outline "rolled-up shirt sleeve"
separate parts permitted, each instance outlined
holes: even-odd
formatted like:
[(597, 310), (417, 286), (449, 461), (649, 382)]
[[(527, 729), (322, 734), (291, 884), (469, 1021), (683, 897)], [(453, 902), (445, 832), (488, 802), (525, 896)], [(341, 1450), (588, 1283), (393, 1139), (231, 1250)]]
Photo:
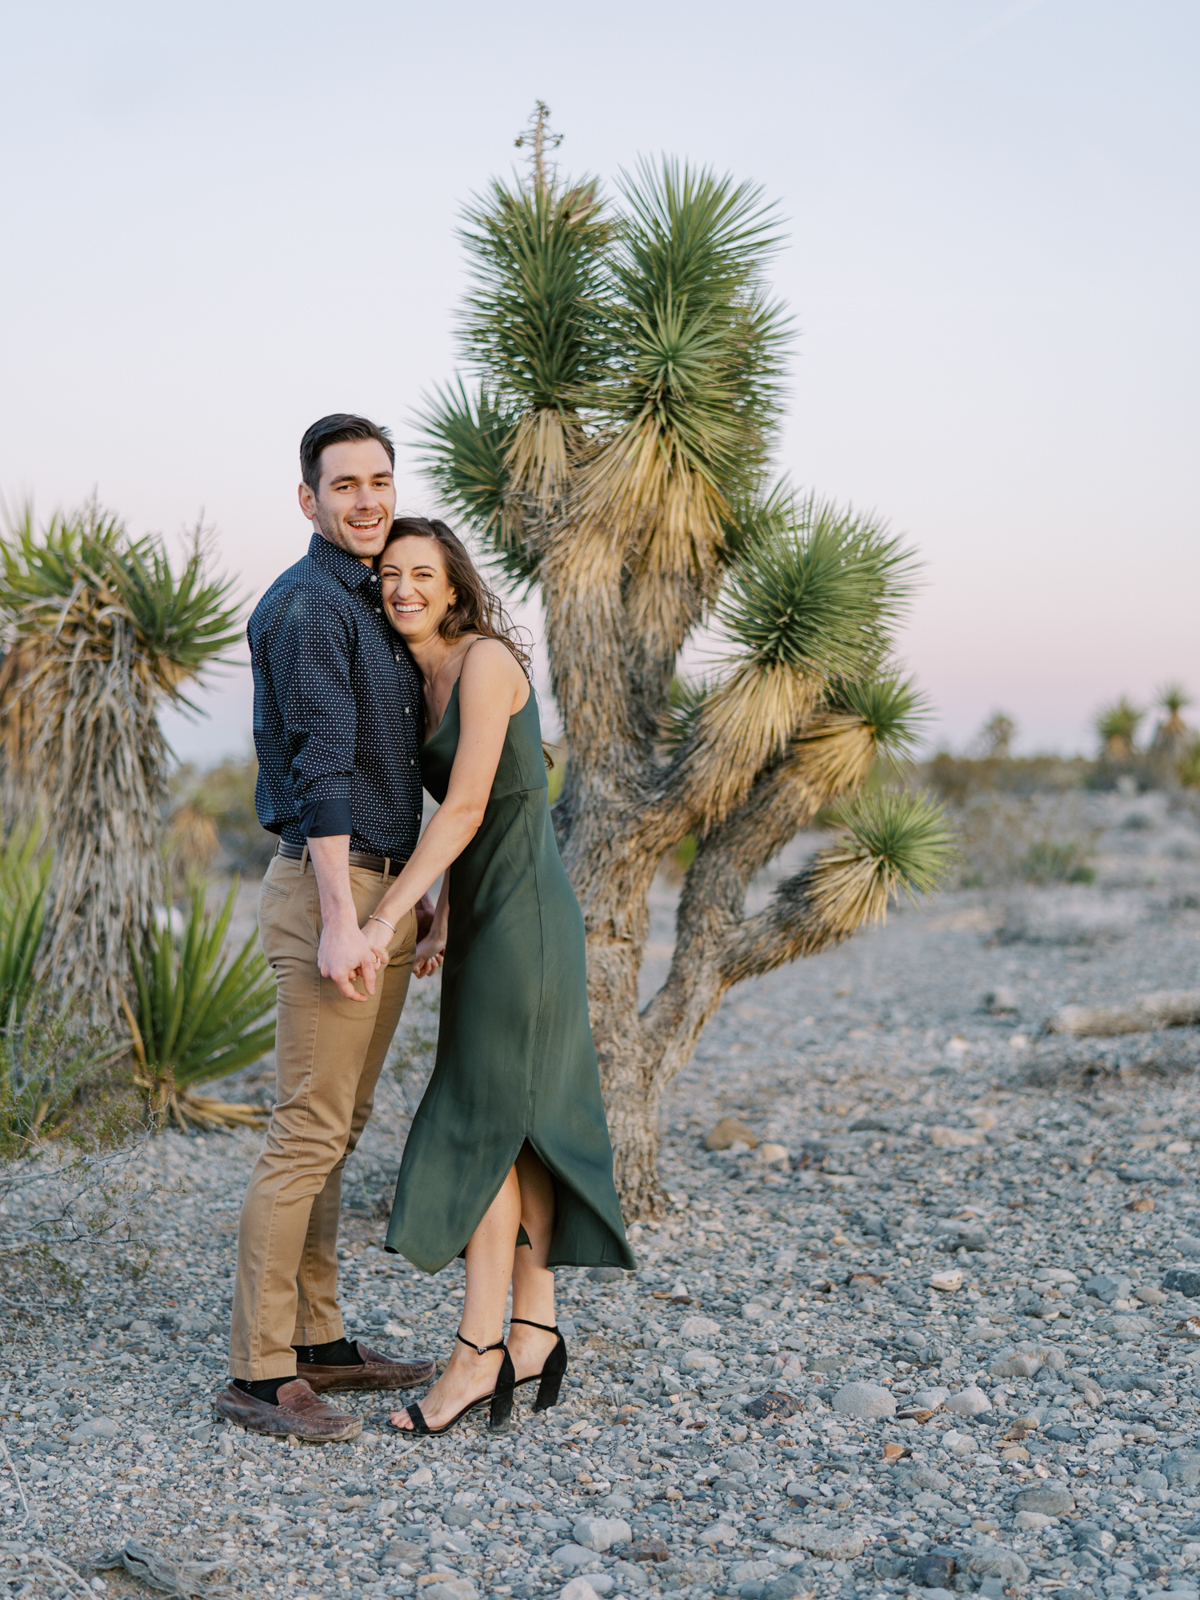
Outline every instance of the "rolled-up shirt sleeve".
[[(353, 832), (352, 790), (357, 733), (357, 703), (351, 679), (352, 637), (348, 619), (328, 610), (313, 591), (295, 590), (278, 618), (271, 645), (272, 669), (278, 707), (292, 752), (291, 781), (302, 834), (307, 838), (349, 835)], [(316, 607), (324, 614), (314, 616)]]

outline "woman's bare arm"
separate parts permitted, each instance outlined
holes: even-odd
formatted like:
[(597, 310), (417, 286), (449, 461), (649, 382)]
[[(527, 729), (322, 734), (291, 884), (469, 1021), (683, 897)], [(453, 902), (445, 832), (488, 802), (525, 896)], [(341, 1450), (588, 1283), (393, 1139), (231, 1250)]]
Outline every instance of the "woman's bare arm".
[[(413, 855), (379, 904), (374, 915), (395, 926), (453, 861), (477, 831), (487, 805), (511, 716), (522, 706), (530, 690), (522, 670), (508, 649), (499, 641), (482, 640), (467, 652), (458, 682), (460, 733), (446, 798), (424, 832)], [(363, 930), (376, 948), (385, 949), (387, 941), (378, 939), (388, 931), (377, 922), (368, 922)]]

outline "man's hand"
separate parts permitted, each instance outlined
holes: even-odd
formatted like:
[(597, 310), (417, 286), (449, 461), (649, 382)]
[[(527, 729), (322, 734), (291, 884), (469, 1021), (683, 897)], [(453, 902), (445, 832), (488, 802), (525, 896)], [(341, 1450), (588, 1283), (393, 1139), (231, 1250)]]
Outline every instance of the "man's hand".
[[(341, 921), (324, 926), (320, 937), (317, 960), (321, 975), (333, 981), (346, 999), (362, 1002), (374, 995), (377, 964), (376, 953), (355, 920), (347, 924)], [(355, 977), (361, 977), (367, 993), (360, 992), (354, 985)]]
[(427, 890), (416, 903), (414, 910), (416, 918), (416, 928), (418, 941), (424, 940), (429, 934), (434, 922), (436, 907)]

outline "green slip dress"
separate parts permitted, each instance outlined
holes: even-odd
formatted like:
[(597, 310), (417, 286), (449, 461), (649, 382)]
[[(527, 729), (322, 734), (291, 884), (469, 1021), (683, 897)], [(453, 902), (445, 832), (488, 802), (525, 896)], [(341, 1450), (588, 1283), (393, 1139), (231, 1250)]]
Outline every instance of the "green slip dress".
[[(557, 1214), (548, 1264), (635, 1267), (614, 1185), (612, 1155), (587, 1009), (584, 925), (554, 838), (537, 706), (532, 687), (525, 705), (511, 719), (481, 826), (449, 870), (449, 921), (435, 1066), (404, 1149), (385, 1246), (432, 1274), (462, 1253), (527, 1139), (553, 1177)], [(457, 682), (440, 726), (425, 745), (420, 759), (424, 786), (439, 803), (445, 799), (460, 732)]]

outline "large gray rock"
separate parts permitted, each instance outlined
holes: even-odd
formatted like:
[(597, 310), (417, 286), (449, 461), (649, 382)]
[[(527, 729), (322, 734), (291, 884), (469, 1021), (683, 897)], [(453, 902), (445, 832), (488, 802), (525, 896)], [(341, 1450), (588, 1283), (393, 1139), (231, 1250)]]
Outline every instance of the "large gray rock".
[(759, 1465), (759, 1460), (752, 1452), (743, 1448), (735, 1448), (726, 1453), (723, 1459), (723, 1464), (728, 1470), (745, 1472), (755, 1470)]
[(1179, 1449), (1169, 1452), (1163, 1463), (1163, 1470), (1171, 1486), (1195, 1487), (1200, 1481), (1200, 1452), (1188, 1449)]
[(1068, 1489), (1047, 1485), (1032, 1485), (1018, 1492), (1013, 1503), (1017, 1510), (1030, 1511), (1053, 1517), (1064, 1515), (1075, 1508), (1075, 1501)]
[(66, 1436), (69, 1444), (81, 1444), (97, 1440), (108, 1441), (117, 1437), (119, 1431), (118, 1425), (113, 1419), (106, 1417), (98, 1417), (82, 1422)]
[(948, 1476), (932, 1466), (922, 1464), (917, 1466), (909, 1472), (904, 1480), (906, 1487), (916, 1491), (943, 1491), (951, 1487), (951, 1481)]
[(981, 1545), (964, 1551), (959, 1558), (958, 1568), (976, 1579), (999, 1578), (1007, 1584), (1022, 1585), (1029, 1580), (1029, 1569), (1021, 1557), (1015, 1552), (998, 1545)]
[(842, 1529), (819, 1526), (808, 1526), (799, 1530), (798, 1545), (818, 1559), (836, 1561), (853, 1560), (862, 1554), (867, 1539), (861, 1531), (849, 1528)]
[(1200, 1269), (1179, 1267), (1168, 1269), (1163, 1276), (1163, 1285), (1165, 1289), (1178, 1291), (1187, 1298), (1200, 1298)]
[(679, 1333), (682, 1338), (689, 1340), (693, 1340), (717, 1336), (720, 1332), (720, 1325), (712, 1318), (697, 1315), (685, 1318), (680, 1324)]
[(556, 1549), (549, 1559), (552, 1565), (568, 1570), (572, 1570), (587, 1565), (596, 1559), (597, 1552), (576, 1543), (569, 1543)]
[(841, 1414), (863, 1418), (875, 1418), (890, 1417), (895, 1414), (896, 1406), (895, 1398), (889, 1389), (862, 1381), (852, 1381), (842, 1386), (835, 1395), (832, 1402), (833, 1410)]
[(991, 1402), (983, 1391), (976, 1386), (972, 1385), (950, 1396), (945, 1402), (945, 1409), (953, 1413), (964, 1416), (972, 1416), (984, 1413), (992, 1409)]
[(621, 1518), (608, 1518), (585, 1515), (576, 1519), (573, 1526), (573, 1535), (577, 1544), (595, 1552), (604, 1553), (617, 1543), (628, 1543), (632, 1537), (630, 1524)]
[(1039, 1352), (1014, 1353), (996, 1359), (990, 1364), (989, 1371), (992, 1376), (1001, 1377), (1018, 1377), (1025, 1378), (1033, 1376), (1042, 1365), (1042, 1358)]
[(1097, 1274), (1085, 1280), (1082, 1285), (1083, 1292), (1108, 1304), (1118, 1298), (1128, 1298), (1132, 1291), (1132, 1282), (1128, 1277)]

